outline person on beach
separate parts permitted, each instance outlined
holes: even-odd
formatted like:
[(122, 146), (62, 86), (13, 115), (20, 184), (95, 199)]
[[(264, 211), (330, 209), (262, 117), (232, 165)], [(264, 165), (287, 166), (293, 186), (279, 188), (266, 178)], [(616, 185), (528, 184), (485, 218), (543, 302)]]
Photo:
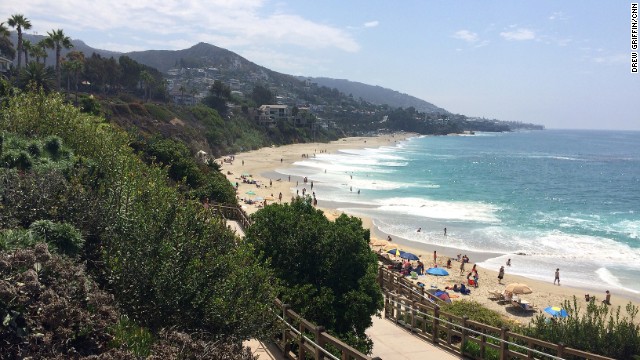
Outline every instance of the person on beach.
[(611, 295), (609, 291), (610, 290), (606, 290), (605, 300), (602, 301), (602, 303), (607, 305), (611, 305), (610, 298), (611, 300)]
[(283, 195), (281, 191), (279, 194), (279, 201), (281, 204), (282, 200)]
[(451, 259), (450, 257), (447, 261), (447, 268), (450, 269), (451, 267)]
[(447, 229), (445, 226), (444, 231), (444, 235), (446, 238), (447, 234)]
[(244, 160), (242, 160), (242, 164), (244, 167)]
[(387, 239), (388, 241), (392, 241), (392, 239), (390, 235), (388, 235)]
[(507, 266), (511, 266), (511, 259), (509, 258), (506, 263)]
[(437, 264), (437, 252), (435, 251), (433, 252), (434, 264), (438, 265)]
[(559, 268), (557, 268), (555, 272), (554, 285), (556, 284), (556, 280), (557, 282), (558, 287), (560, 284), (560, 279)]
[(417, 232), (421, 232), (421, 228), (420, 226), (417, 230)]
[(416, 271), (418, 275), (423, 275), (424, 269), (424, 264), (419, 260), (418, 259), (417, 264)]
[(502, 280), (504, 277), (504, 266), (500, 266), (502, 267), (499, 269), (498, 279), (499, 279), (498, 283), (501, 284), (502, 284)]
[(463, 260), (460, 264), (460, 275), (462, 276), (464, 274), (465, 270), (465, 263)]

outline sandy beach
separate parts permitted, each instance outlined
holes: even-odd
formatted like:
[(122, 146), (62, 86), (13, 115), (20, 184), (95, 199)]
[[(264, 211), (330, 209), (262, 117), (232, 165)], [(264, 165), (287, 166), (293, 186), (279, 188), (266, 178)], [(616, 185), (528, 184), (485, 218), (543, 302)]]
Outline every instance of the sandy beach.
[[(235, 155), (230, 163), (228, 157), (217, 159), (222, 164), (222, 171), (233, 184), (238, 183), (237, 198), (247, 213), (258, 211), (265, 203), (288, 202), (296, 195), (296, 185), (303, 185), (303, 178), (279, 174), (277, 170), (292, 167), (295, 162), (322, 152), (334, 153), (343, 149), (372, 148), (389, 145), (415, 135), (406, 133), (369, 137), (354, 137), (342, 139), (328, 143), (308, 143), (264, 148)], [(478, 302), (520, 323), (527, 323), (537, 314), (530, 312), (525, 313), (517, 311), (509, 305), (501, 305), (490, 298), (490, 291), (502, 292), (507, 284), (515, 282), (526, 283), (532, 289), (533, 293), (520, 296), (541, 311), (548, 306), (561, 306), (565, 300), (572, 300), (574, 296), (578, 299), (578, 303), (582, 308), (587, 307), (583, 296), (587, 293), (597, 297), (598, 301), (603, 300), (607, 289), (603, 288), (600, 292), (574, 287), (564, 282), (559, 286), (553, 284), (555, 268), (549, 270), (549, 281), (540, 281), (510, 274), (510, 269), (517, 268), (517, 257), (513, 257), (511, 266), (504, 266), (505, 274), (501, 284), (498, 283), (498, 269), (485, 269), (477, 266), (479, 278), (479, 287), (473, 288), (470, 296), (463, 298)], [(460, 264), (457, 260), (457, 254), (464, 252), (454, 248), (432, 246), (403, 239), (394, 239), (391, 243), (386, 240), (387, 235), (378, 230), (370, 219), (361, 217), (365, 228), (371, 229), (371, 242), (373, 251), (383, 251), (394, 245), (419, 256), (427, 268), (433, 266), (433, 252), (437, 251), (437, 262), (439, 267), (445, 267), (448, 259), (453, 258), (449, 276), (436, 277), (428, 275), (420, 276), (418, 280), (427, 286), (443, 289), (456, 283), (466, 282), (466, 276), (475, 263), (492, 256), (492, 254), (465, 252), (470, 257), (470, 263), (466, 264), (464, 274), (460, 275)], [(629, 301), (640, 307), (640, 301), (634, 297), (612, 291), (611, 303), (614, 307), (621, 306), (624, 315), (624, 308)], [(317, 206), (325, 212), (326, 216), (332, 219), (340, 214), (331, 204), (320, 201)], [(313, 192), (310, 180), (304, 187), (309, 195)], [(258, 204), (247, 204), (245, 199), (258, 199)], [(243, 177), (255, 182), (251, 183), (243, 182)], [(564, 264), (567, 268), (571, 264)]]

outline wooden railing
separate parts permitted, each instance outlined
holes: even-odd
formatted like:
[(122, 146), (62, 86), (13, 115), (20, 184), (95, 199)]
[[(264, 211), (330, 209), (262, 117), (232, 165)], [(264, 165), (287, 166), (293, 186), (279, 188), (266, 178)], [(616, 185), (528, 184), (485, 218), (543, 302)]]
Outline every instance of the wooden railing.
[(287, 305), (276, 299), (275, 304), (281, 315), (277, 316), (282, 320), (283, 324), (282, 331), (278, 333), (275, 339), (275, 343), (285, 356), (289, 359), (304, 359), (311, 358), (316, 359), (355, 360), (380, 360), (380, 358), (373, 358), (366, 355), (353, 348), (340, 340), (328, 334), (322, 326), (318, 326), (301, 317)]
[(216, 214), (226, 219), (237, 221), (239, 223), (243, 230), (246, 230), (251, 224), (250, 218), (246, 212), (242, 208), (237, 205), (232, 205), (217, 203), (213, 203), (209, 205), (214, 214)]
[(459, 355), (473, 359), (562, 359), (566, 356), (588, 360), (612, 360), (610, 358), (566, 347), (561, 344), (556, 344), (510, 332), (508, 328), (498, 328), (470, 320), (466, 317), (461, 317), (441, 311), (439, 304), (426, 292), (421, 295), (411, 282), (383, 266), (379, 267), (379, 281), (385, 295), (384, 312), (386, 318), (411, 331), (414, 335)]

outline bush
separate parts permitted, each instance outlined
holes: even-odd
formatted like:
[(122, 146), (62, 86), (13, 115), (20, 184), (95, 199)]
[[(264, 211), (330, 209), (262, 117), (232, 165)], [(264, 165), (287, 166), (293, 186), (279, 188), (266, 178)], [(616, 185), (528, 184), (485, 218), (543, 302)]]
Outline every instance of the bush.
[(56, 136), (50, 136), (45, 139), (44, 147), (45, 149), (49, 154), (52, 158), (57, 160), (61, 155), (62, 145), (62, 140), (60, 137)]
[(526, 327), (522, 328), (521, 332), (528, 336), (556, 343), (562, 342), (568, 347), (618, 359), (630, 359), (640, 354), (640, 325), (635, 321), (638, 314), (638, 308), (631, 303), (626, 306), (626, 316), (621, 316), (621, 307), (615, 307), (597, 303), (592, 299), (587, 305), (585, 311), (581, 311), (575, 296), (572, 302), (565, 301), (564, 307), (568, 314), (567, 318), (550, 321), (545, 316), (538, 316)]
[(3, 153), (2, 159), (2, 166), (10, 168), (16, 168), (20, 170), (27, 170), (31, 168), (33, 164), (31, 157), (26, 151), (22, 150), (8, 150)]
[(35, 239), (30, 231), (22, 229), (10, 229), (6, 230), (0, 231), (0, 251), (11, 250), (9, 249), (27, 248), (32, 246), (36, 244), (37, 240)]
[(94, 115), (100, 115), (101, 109), (100, 103), (92, 96), (94, 95), (86, 96), (83, 95), (80, 99), (80, 108), (82, 112)]
[(113, 337), (112, 341), (110, 343), (110, 347), (115, 348), (123, 348), (129, 350), (138, 357), (142, 357), (146, 358), (150, 355), (153, 338), (152, 334), (146, 329), (137, 325), (126, 316), (122, 316), (116, 325), (111, 327), (109, 330)]
[(38, 158), (42, 155), (42, 151), (43, 151), (40, 143), (35, 141), (33, 142), (32, 142), (28, 145), (27, 150), (31, 156), (35, 157), (33, 158)]
[(84, 244), (84, 240), (78, 230), (70, 224), (64, 223), (57, 223), (47, 220), (40, 220), (32, 223), (29, 229), (33, 234), (36, 239), (40, 239), (55, 247), (59, 252), (71, 256), (75, 256), (81, 253)]
[(470, 321), (471, 320), (495, 327), (500, 328), (507, 325), (507, 323), (501, 314), (485, 307), (475, 301), (462, 300), (460, 301), (456, 301), (442, 306), (440, 311), (461, 317), (466, 315)]
[(156, 105), (157, 104), (148, 103), (143, 105), (146, 109), (146, 110), (153, 118), (161, 121), (166, 122), (170, 121), (174, 116), (173, 115), (169, 110), (164, 107)]

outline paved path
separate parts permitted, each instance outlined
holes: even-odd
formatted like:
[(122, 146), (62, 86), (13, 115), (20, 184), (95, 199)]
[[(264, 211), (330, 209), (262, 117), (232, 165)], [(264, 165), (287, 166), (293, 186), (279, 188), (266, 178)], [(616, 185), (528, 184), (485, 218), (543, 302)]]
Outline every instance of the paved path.
[(373, 326), (367, 329), (366, 334), (373, 340), (373, 346), (372, 357), (379, 357), (384, 360), (407, 360), (418, 359), (422, 360), (427, 359), (450, 360), (463, 358), (454, 355), (423, 340), (412, 334), (402, 327), (398, 326), (393, 322), (384, 318), (372, 317)]

